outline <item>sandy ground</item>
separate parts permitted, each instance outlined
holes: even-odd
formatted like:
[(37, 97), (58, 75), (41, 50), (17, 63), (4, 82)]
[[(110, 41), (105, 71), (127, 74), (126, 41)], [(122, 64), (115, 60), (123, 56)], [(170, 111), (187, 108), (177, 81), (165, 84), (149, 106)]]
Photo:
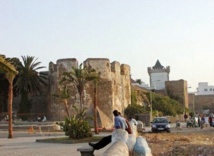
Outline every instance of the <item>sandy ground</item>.
[(175, 129), (170, 133), (160, 132), (162, 133), (146, 133), (140, 134), (147, 139), (148, 144), (152, 151), (153, 156), (214, 156), (214, 128), (212, 127), (202, 129), (198, 128), (187, 128)]

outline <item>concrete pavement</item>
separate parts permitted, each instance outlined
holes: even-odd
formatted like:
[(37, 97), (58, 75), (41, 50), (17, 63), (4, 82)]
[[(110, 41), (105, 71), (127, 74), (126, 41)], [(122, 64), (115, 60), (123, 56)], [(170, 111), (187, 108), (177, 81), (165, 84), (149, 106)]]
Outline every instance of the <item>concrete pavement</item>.
[[(69, 144), (55, 143), (39, 143), (35, 141), (38, 139), (43, 139), (50, 138), (61, 137), (65, 136), (63, 132), (41, 132), (37, 131), (34, 133), (28, 134), (28, 130), (22, 131), (14, 131), (14, 138), (10, 139), (6, 138), (8, 137), (8, 131), (6, 130), (0, 130), (0, 156), (81, 156), (80, 152), (77, 151), (77, 148), (85, 146), (89, 146), (88, 143)], [(95, 156), (101, 156), (104, 152), (111, 145), (109, 145), (104, 148), (97, 151), (96, 149), (94, 152)], [(112, 133), (99, 133), (99, 135), (104, 136), (109, 135)], [(147, 131), (149, 131), (149, 128), (146, 128)]]
[[(37, 143), (36, 140), (39, 139), (44, 139), (49, 138), (60, 137), (64, 136), (64, 133), (49, 133), (43, 133), (42, 135), (38, 133), (36, 134), (27, 134), (27, 132), (14, 132), (14, 138), (10, 139), (7, 138), (8, 132), (6, 131), (0, 131), (0, 137), (1, 135), (0, 142), (0, 155), (3, 156), (80, 156), (81, 154), (77, 150), (77, 148), (84, 146), (88, 146), (88, 143), (69, 144), (53, 143)], [(96, 151), (94, 151), (95, 156), (101, 156), (102, 154), (109, 146), (106, 146), (106, 147), (100, 150)], [(105, 133), (100, 133), (100, 135), (108, 135)]]

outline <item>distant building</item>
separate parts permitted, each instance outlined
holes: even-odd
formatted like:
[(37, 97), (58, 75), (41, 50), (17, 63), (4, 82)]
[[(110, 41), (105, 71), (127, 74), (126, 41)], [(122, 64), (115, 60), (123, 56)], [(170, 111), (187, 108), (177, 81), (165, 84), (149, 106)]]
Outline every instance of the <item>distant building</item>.
[(132, 78), (131, 81), (131, 85), (134, 86), (138, 86), (142, 88), (149, 89), (150, 89), (149, 85), (142, 81), (142, 83), (140, 84), (134, 80)]
[(213, 95), (214, 93), (214, 86), (210, 85), (208, 85), (208, 82), (201, 82), (197, 84), (199, 85), (198, 86), (196, 94), (199, 95)]
[(161, 64), (158, 59), (154, 67), (148, 67), (148, 73), (150, 77), (150, 87), (156, 90), (161, 90), (165, 89), (165, 82), (170, 80), (169, 79), (170, 68), (169, 66), (165, 67), (161, 65)]

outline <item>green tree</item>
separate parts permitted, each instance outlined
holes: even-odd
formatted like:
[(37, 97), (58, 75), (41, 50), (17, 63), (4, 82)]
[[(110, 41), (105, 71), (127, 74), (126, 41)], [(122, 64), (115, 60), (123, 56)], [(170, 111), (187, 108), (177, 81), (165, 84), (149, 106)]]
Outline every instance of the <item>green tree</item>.
[(61, 103), (63, 103), (65, 107), (66, 112), (68, 119), (70, 116), (70, 115), (68, 107), (68, 99), (71, 97), (69, 88), (67, 86), (63, 86), (59, 89), (59, 93), (54, 94), (53, 96), (59, 99)]
[(171, 115), (175, 116), (177, 114), (182, 114), (184, 110), (184, 107), (176, 100), (170, 98), (170, 97), (158, 94), (153, 93), (151, 97), (149, 93), (147, 93), (147, 97), (150, 98), (152, 98), (152, 108), (154, 110), (156, 110), (163, 113), (163, 115)]
[(135, 115), (136, 115), (140, 113), (145, 113), (149, 111), (146, 111), (145, 107), (144, 107), (140, 105), (134, 104), (130, 104), (125, 108), (124, 113), (128, 118), (132, 118), (133, 117), (134, 119)]
[(136, 82), (140, 84), (141, 85), (142, 84), (142, 80), (140, 79), (136, 79)]
[(135, 81), (141, 85), (143, 83), (141, 79), (136, 79), (137, 80)]
[(22, 61), (24, 62), (20, 62), (17, 66), (17, 70), (19, 71), (15, 84), (16, 90), (21, 96), (20, 103), (19, 113), (29, 113), (31, 108), (31, 102), (29, 99), (29, 93), (36, 94), (41, 94), (42, 92), (42, 87), (47, 85), (48, 84), (47, 81), (48, 78), (46, 73), (42, 72), (38, 72), (38, 70), (45, 68), (44, 66), (38, 66), (42, 63), (41, 62), (37, 62), (37, 59), (34, 59), (34, 57), (28, 56), (22, 56)]
[(8, 93), (9, 83), (5, 75), (4, 71), (0, 71), (0, 113), (2, 112), (6, 112), (8, 111), (7, 107)]
[(137, 104), (137, 96), (135, 91), (133, 89), (131, 92), (131, 104)]
[(82, 111), (83, 107), (83, 99), (84, 95), (83, 95), (86, 83), (93, 80), (97, 78), (98, 74), (95, 70), (91, 68), (86, 66), (82, 67), (82, 64), (80, 64), (77, 68), (72, 66), (71, 71), (65, 72), (64, 72), (61, 81), (60, 79), (60, 84), (67, 85), (71, 84), (72, 85), (76, 88), (79, 94), (80, 102), (80, 108)]

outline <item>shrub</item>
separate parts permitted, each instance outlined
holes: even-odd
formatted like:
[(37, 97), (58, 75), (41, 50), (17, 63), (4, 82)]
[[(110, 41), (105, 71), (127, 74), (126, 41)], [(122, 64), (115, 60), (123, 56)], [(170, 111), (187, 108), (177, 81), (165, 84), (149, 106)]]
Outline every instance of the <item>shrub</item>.
[(89, 119), (86, 115), (86, 109), (83, 109), (83, 111), (78, 111), (78, 109), (74, 106), (73, 106), (75, 109), (77, 113), (71, 117), (67, 117), (65, 118), (65, 122), (58, 123), (61, 127), (63, 131), (64, 131), (66, 136), (69, 136), (69, 138), (76, 139), (82, 139), (88, 137), (92, 137), (91, 128), (88, 122), (87, 123), (87, 119)]
[(147, 112), (143, 106), (135, 104), (129, 104), (125, 109), (124, 111), (125, 115), (129, 118), (133, 118), (136, 114), (140, 113), (144, 113)]

